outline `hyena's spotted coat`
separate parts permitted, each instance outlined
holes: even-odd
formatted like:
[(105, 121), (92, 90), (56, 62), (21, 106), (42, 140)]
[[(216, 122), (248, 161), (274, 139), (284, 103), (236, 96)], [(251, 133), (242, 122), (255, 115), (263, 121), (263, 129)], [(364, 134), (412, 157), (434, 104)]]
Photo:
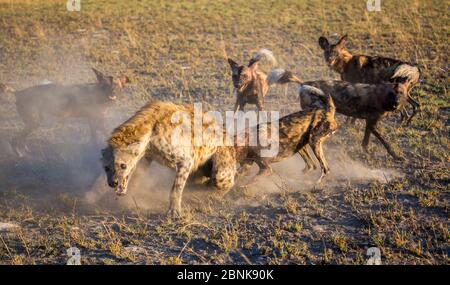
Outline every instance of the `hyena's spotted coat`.
[[(126, 193), (129, 180), (140, 160), (144, 157), (149, 161), (155, 161), (176, 171), (176, 177), (170, 195), (170, 201), (169, 214), (173, 216), (181, 216), (181, 209), (182, 193), (189, 175), (209, 162), (212, 170), (211, 177), (215, 186), (222, 190), (228, 190), (233, 186), (236, 169), (236, 161), (233, 147), (223, 147), (216, 139), (213, 133), (204, 131), (214, 129), (221, 131), (223, 126), (218, 126), (213, 117), (204, 116), (202, 121), (201, 132), (203, 140), (200, 145), (194, 144), (194, 109), (190, 106), (158, 101), (146, 105), (132, 117), (120, 126), (115, 129), (108, 141), (108, 147), (101, 152), (109, 186), (115, 188), (116, 194), (122, 195)], [(189, 130), (184, 135), (189, 141), (176, 140), (173, 136), (177, 135), (177, 130)]]

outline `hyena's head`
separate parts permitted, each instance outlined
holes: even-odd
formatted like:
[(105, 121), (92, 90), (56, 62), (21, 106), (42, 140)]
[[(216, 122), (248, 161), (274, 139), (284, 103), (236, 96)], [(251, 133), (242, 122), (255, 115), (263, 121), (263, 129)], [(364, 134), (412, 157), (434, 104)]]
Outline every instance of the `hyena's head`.
[(110, 187), (114, 189), (116, 194), (120, 196), (125, 195), (127, 191), (129, 180), (136, 168), (136, 166), (139, 161), (141, 157), (142, 150), (139, 144), (135, 143), (128, 146), (119, 147), (113, 148), (115, 147), (109, 146), (102, 150), (102, 161), (103, 165), (107, 178), (107, 182)]
[(116, 95), (121, 92), (125, 85), (130, 82), (129, 78), (127, 76), (117, 77), (109, 76), (105, 75), (99, 71), (94, 68), (92, 68), (97, 78), (97, 83), (100, 87), (102, 91), (102, 92), (106, 97), (107, 95), (110, 100), (116, 100)]
[(319, 45), (322, 49), (324, 52), (324, 58), (327, 64), (331, 67), (335, 66), (336, 65), (343, 54), (348, 52), (345, 47), (346, 39), (347, 41), (347, 35), (344, 35), (344, 36), (340, 38), (338, 42), (335, 44), (330, 44), (327, 38), (323, 37), (323, 36), (319, 38)]
[(233, 85), (236, 89), (241, 90), (252, 80), (252, 73), (249, 67), (237, 63), (233, 60), (229, 58), (228, 57), (228, 62), (231, 68)]

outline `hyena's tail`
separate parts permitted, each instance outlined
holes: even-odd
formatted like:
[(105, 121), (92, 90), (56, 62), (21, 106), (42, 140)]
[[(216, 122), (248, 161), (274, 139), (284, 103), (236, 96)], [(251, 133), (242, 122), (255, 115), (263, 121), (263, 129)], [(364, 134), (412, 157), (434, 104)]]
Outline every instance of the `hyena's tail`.
[(391, 77), (395, 82), (395, 79), (400, 78), (405, 78), (407, 79), (409, 84), (413, 85), (419, 82), (421, 75), (420, 69), (418, 67), (407, 64), (400, 64), (396, 69), (392, 77)]
[(252, 67), (264, 58), (268, 59), (274, 66), (277, 62), (274, 55), (272, 51), (271, 51), (267, 49), (263, 48), (261, 49), (255, 53), (253, 55), (248, 64), (248, 67)]
[(284, 84), (292, 82), (295, 83), (299, 84), (303, 84), (303, 81), (296, 76), (291, 72), (283, 69), (274, 69), (269, 72), (269, 73), (266, 80), (269, 86), (275, 84)]

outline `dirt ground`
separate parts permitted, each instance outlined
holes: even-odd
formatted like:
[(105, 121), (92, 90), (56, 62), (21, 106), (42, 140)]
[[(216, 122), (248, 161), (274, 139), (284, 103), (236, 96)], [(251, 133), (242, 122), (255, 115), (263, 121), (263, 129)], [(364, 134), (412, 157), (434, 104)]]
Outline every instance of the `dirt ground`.
[[(369, 155), (361, 149), (364, 124), (346, 125), (344, 117), (338, 115), (339, 128), (325, 146), (332, 173), (320, 187), (314, 184), (320, 172), (302, 174), (304, 164), (297, 156), (274, 166), (275, 174), (247, 187), (245, 178), (227, 194), (204, 186), (188, 185), (183, 197), (184, 217), (180, 220), (167, 219), (168, 195), (175, 173), (158, 165), (141, 165), (132, 179), (128, 195), (118, 199), (105, 183), (100, 162), (100, 149), (90, 143), (88, 126), (83, 119), (47, 119), (41, 128), (28, 138), (29, 155), (19, 159), (12, 152), (8, 141), (24, 127), (15, 109), (14, 96), (7, 94), (0, 101), (0, 264), (65, 264), (68, 258), (66, 250), (71, 247), (80, 248), (82, 264), (365, 264), (367, 248), (379, 247), (384, 264), (449, 264), (449, 131), (450, 117), (448, 66), (448, 6), (445, 1), (429, 0), (381, 1), (381, 12), (367, 12), (365, 1), (224, 1), (105, 1), (81, 0), (81, 12), (68, 12), (64, 1), (0, 1), (0, 80), (19, 90), (49, 80), (66, 84), (94, 82), (91, 66), (112, 75), (127, 74), (131, 81), (108, 114), (108, 125), (111, 130), (149, 100), (158, 99), (181, 103), (203, 102), (220, 111), (231, 110), (234, 104), (230, 72), (226, 56), (247, 62), (253, 52), (263, 47), (273, 51), (280, 67), (290, 70), (305, 80), (339, 78), (325, 64), (317, 40), (322, 34), (337, 40), (338, 35), (349, 34), (348, 48), (355, 53), (387, 56), (417, 63), (423, 72), (423, 82), (413, 90), (413, 96), (420, 101), (423, 109), (409, 127), (400, 126), (398, 113), (391, 116), (380, 125), (381, 132), (407, 159), (403, 163), (392, 160), (381, 145), (372, 138)], [(283, 115), (299, 109), (297, 86), (273, 87), (266, 101), (267, 109), (280, 111)], [(272, 67), (266, 63), (261, 68), (267, 71)]]

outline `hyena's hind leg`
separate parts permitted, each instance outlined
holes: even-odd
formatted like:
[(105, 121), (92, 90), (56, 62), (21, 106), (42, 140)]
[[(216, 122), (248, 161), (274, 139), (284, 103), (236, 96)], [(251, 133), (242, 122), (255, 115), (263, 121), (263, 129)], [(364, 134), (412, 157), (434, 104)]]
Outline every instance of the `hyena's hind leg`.
[(311, 170), (315, 170), (317, 167), (307, 149), (307, 146), (303, 146), (298, 152), (300, 156), (301, 156), (305, 163), (305, 167), (303, 170), (304, 174), (305, 173)]
[(211, 177), (213, 185), (220, 190), (224, 191), (228, 191), (234, 186), (236, 173), (236, 161), (234, 153), (232, 148), (221, 148), (213, 155), (212, 160), (213, 163)]

